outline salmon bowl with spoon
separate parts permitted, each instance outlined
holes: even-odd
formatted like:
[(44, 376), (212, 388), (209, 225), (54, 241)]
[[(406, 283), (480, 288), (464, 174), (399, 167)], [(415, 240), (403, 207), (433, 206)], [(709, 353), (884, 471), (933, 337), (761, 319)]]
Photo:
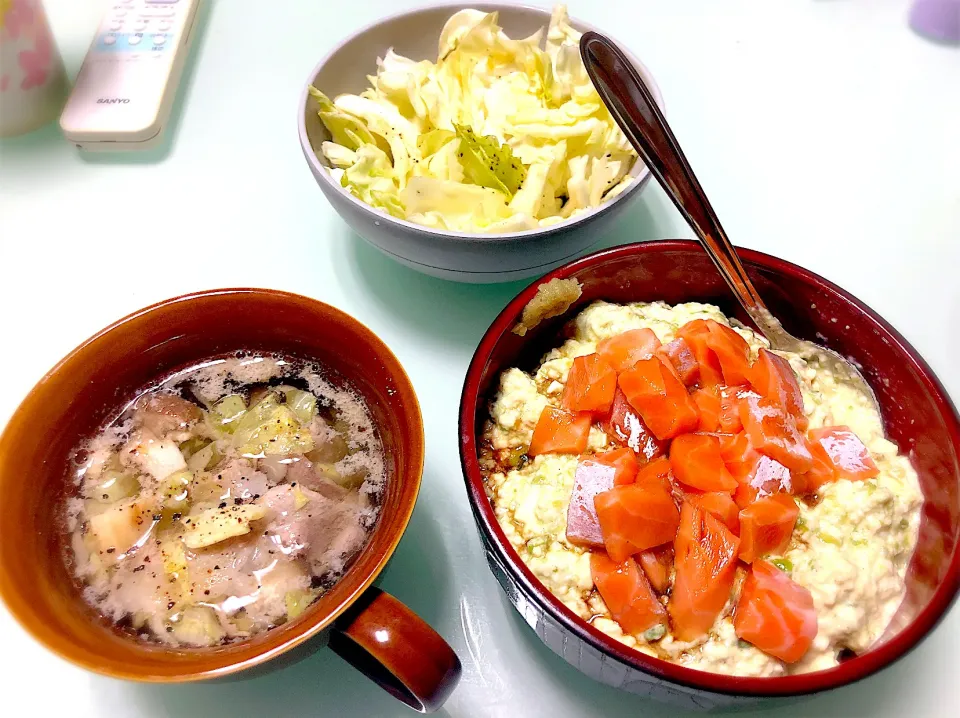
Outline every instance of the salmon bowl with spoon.
[[(616, 248), (570, 263), (527, 289), (508, 306), (485, 335), (468, 371), (461, 407), (461, 457), (471, 502), (491, 568), (513, 603), (547, 645), (597, 680), (692, 707), (708, 707), (834, 688), (875, 672), (909, 650), (939, 621), (956, 596), (960, 563), (956, 548), (960, 519), (958, 492), (960, 432), (956, 411), (932, 372), (900, 335), (862, 303), (822, 277), (766, 254), (732, 249), (669, 130), (648, 104), (639, 151), (688, 219), (709, 250), (711, 240), (728, 249), (718, 260), (690, 241), (662, 241)], [(777, 344), (761, 331), (769, 328), (728, 290), (733, 277), (794, 336), (811, 339), (857, 364), (857, 374)]]

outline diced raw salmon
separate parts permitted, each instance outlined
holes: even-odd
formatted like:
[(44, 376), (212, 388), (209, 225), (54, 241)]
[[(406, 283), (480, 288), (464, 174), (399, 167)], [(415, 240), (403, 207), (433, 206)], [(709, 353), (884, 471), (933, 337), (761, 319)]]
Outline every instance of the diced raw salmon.
[(593, 461), (615, 468), (613, 484), (618, 485), (632, 484), (636, 480), (638, 469), (638, 463), (636, 455), (633, 450), (627, 447), (624, 447), (596, 454), (592, 457)]
[(720, 365), (724, 383), (731, 386), (748, 384), (750, 371), (750, 351), (749, 346), (745, 340), (731, 328), (713, 320), (706, 320), (709, 332), (705, 340), (707, 345), (714, 353)]
[(808, 471), (795, 477), (793, 493), (797, 495), (817, 492), (823, 485), (835, 481), (838, 477), (837, 471), (830, 457), (820, 442), (808, 439), (807, 446), (813, 458), (813, 464)]
[(669, 588), (674, 562), (674, 549), (672, 544), (664, 544), (664, 545), (643, 551), (638, 556), (638, 562), (645, 573), (655, 591), (660, 594), (664, 594)]
[(592, 579), (600, 595), (614, 619), (627, 634), (638, 635), (659, 624), (666, 624), (667, 618), (666, 610), (657, 597), (644, 572), (640, 570), (633, 558), (628, 558), (622, 562), (616, 562), (602, 552), (593, 552), (590, 557), (590, 563)]
[(834, 468), (838, 477), (853, 480), (863, 480), (875, 477), (879, 474), (879, 469), (870, 455), (866, 447), (855, 433), (846, 426), (833, 426), (810, 431), (811, 440), (821, 445)]
[(699, 379), (700, 371), (696, 358), (686, 341), (682, 338), (678, 337), (660, 348), (657, 353), (674, 371), (683, 384), (688, 387), (694, 386)]
[(665, 490), (669, 492), (672, 487), (670, 461), (665, 457), (661, 457), (651, 462), (639, 470), (634, 483), (640, 484), (653, 483), (659, 485)]
[(742, 479), (738, 479), (738, 486), (734, 494), (734, 502), (742, 509), (760, 498), (780, 493), (795, 493), (793, 486), (794, 482), (794, 475), (784, 466), (775, 460), (765, 455), (756, 454), (756, 458), (751, 469)]
[(672, 541), (675, 537), (679, 520), (679, 513), (669, 492), (655, 481), (615, 487), (596, 496), (594, 501), (606, 549), (612, 559), (619, 562), (636, 553)]
[(746, 387), (738, 386), (734, 387), (721, 387), (719, 391), (719, 399), (720, 405), (718, 419), (720, 432), (734, 434), (742, 431), (743, 427), (740, 415), (740, 404), (744, 398), (757, 395)]
[(740, 511), (740, 558), (745, 562), (750, 563), (761, 557), (772, 554), (781, 554), (788, 548), (799, 513), (799, 509), (793, 498), (787, 494), (779, 493), (757, 499)]
[(727, 468), (738, 484), (733, 496), (734, 500), (741, 509), (750, 504), (759, 497), (781, 492), (795, 492), (793, 486), (793, 476), (787, 468), (775, 460), (754, 450), (745, 432), (729, 438), (725, 437), (721, 439), (721, 454)]
[(681, 641), (692, 641), (709, 632), (729, 598), (736, 572), (739, 540), (726, 526), (713, 516), (685, 501), (681, 511), (681, 520), (675, 543), (675, 576), (668, 607), (674, 636)]
[(701, 388), (694, 391), (691, 395), (698, 408), (699, 414), (699, 423), (698, 430), (701, 432), (718, 432), (720, 429), (720, 421), (721, 401), (718, 388), (715, 387), (711, 388)]
[(818, 621), (812, 596), (809, 590), (793, 581), (787, 574), (766, 561), (755, 561), (752, 566), (742, 588), (734, 616), (734, 629), (738, 637), (752, 644), (762, 651), (787, 663), (796, 663), (806, 654), (818, 632)]
[(722, 522), (736, 535), (740, 534), (739, 508), (729, 493), (723, 492), (688, 492), (685, 497), (688, 502), (711, 514)]
[(699, 423), (699, 417), (696, 405), (681, 382), (663, 363), (658, 357), (638, 361), (633, 368), (619, 375), (618, 383), (629, 403), (641, 416), (656, 438), (662, 441), (696, 429)]
[(542, 412), (535, 427), (528, 452), (529, 456), (551, 453), (582, 453), (587, 445), (592, 418), (590, 413), (573, 413), (547, 405)]
[(706, 320), (696, 319), (682, 326), (677, 332), (678, 336), (686, 341), (698, 364), (699, 375), (698, 384), (703, 387), (713, 387), (724, 383), (722, 368), (716, 354), (708, 344), (708, 340), (711, 336), (710, 328)]
[(650, 328), (641, 328), (627, 331), (615, 336), (600, 341), (597, 347), (597, 353), (618, 373), (628, 370), (639, 360), (651, 357), (662, 344)]
[(617, 385), (617, 376), (615, 370), (601, 357), (595, 353), (589, 355), (576, 357), (569, 372), (561, 401), (562, 408), (572, 412), (584, 412), (605, 413), (609, 411)]
[(740, 402), (740, 417), (751, 444), (758, 451), (778, 461), (792, 471), (802, 473), (810, 469), (813, 463), (813, 458), (800, 431), (796, 425), (794, 417), (776, 406), (764, 405), (762, 400), (748, 396)]
[(797, 426), (801, 431), (807, 428), (808, 420), (804, 412), (804, 405), (801, 391), (795, 373), (785, 359), (765, 349), (760, 349), (757, 360), (750, 371), (750, 384), (762, 398), (795, 418)]
[(637, 454), (639, 463), (645, 463), (663, 455), (666, 451), (667, 442), (658, 440), (649, 429), (635, 409), (630, 405), (622, 391), (618, 387), (609, 413), (601, 420), (601, 427), (608, 437), (614, 441), (633, 450)]
[(566, 538), (572, 544), (589, 548), (603, 548), (604, 543), (594, 503), (595, 496), (614, 487), (616, 468), (590, 459), (583, 459), (578, 464), (574, 479), (574, 485), (568, 506), (567, 517)]
[(703, 491), (719, 491), (731, 493), (737, 488), (737, 483), (727, 470), (721, 454), (720, 440), (717, 436), (709, 434), (685, 434), (674, 438), (670, 448), (670, 464), (674, 477), (686, 486)]

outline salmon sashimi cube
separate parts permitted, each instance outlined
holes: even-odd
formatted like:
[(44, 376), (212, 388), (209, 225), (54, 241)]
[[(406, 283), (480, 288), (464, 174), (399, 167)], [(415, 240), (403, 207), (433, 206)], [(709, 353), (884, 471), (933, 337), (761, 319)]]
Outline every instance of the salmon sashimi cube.
[(753, 447), (758, 451), (778, 461), (792, 471), (802, 473), (809, 470), (813, 463), (813, 458), (807, 446), (803, 435), (796, 425), (794, 417), (776, 406), (764, 405), (763, 401), (752, 397), (746, 397), (740, 403), (740, 416), (746, 433)]
[(638, 466), (637, 457), (633, 450), (627, 447), (623, 447), (596, 454), (592, 457), (592, 461), (612, 467), (615, 469), (613, 484), (618, 485), (633, 484), (637, 478)]
[(610, 411), (601, 421), (601, 427), (608, 437), (617, 443), (630, 448), (636, 453), (640, 463), (645, 463), (665, 454), (667, 443), (656, 438), (644, 422), (637, 411), (632, 407), (621, 390), (617, 388)]
[(651, 357), (661, 347), (661, 343), (654, 332), (648, 328), (641, 328), (627, 331), (612, 337), (600, 341), (597, 347), (597, 353), (618, 373), (628, 370), (639, 360)]
[(730, 327), (713, 320), (705, 320), (709, 330), (709, 335), (705, 339), (707, 347), (714, 353), (720, 365), (724, 383), (728, 385), (745, 385), (749, 383), (750, 367), (750, 348), (746, 341), (735, 331)]
[(660, 348), (657, 353), (665, 362), (669, 366), (673, 368), (674, 372), (685, 386), (689, 387), (693, 386), (698, 382), (700, 375), (699, 365), (689, 345), (683, 338), (678, 337)]
[(749, 472), (759, 453), (754, 449), (745, 433), (741, 432), (734, 434), (727, 434), (719, 438), (720, 443), (721, 457), (731, 474), (737, 479)]
[(606, 550), (612, 559), (619, 562), (636, 553), (672, 541), (675, 537), (679, 520), (679, 513), (670, 492), (657, 483), (648, 482), (615, 487), (610, 490), (596, 495), (594, 502)]
[(787, 360), (763, 348), (759, 350), (758, 358), (751, 369), (750, 383), (756, 392), (768, 402), (794, 417), (800, 430), (805, 430), (809, 422), (804, 412), (804, 402), (796, 375)]
[(635, 561), (631, 557), (621, 562), (616, 562), (602, 552), (593, 552), (590, 557), (591, 576), (596, 587), (613, 618), (627, 634), (638, 635), (658, 625), (665, 625), (667, 621), (666, 610), (660, 602), (644, 572), (640, 570)]
[(818, 632), (818, 621), (812, 595), (808, 589), (796, 583), (784, 572), (766, 561), (758, 561), (753, 564), (744, 584), (736, 607), (733, 621), (736, 635), (766, 653), (787, 663), (795, 663), (805, 655), (811, 646)]
[(567, 515), (566, 538), (572, 544), (588, 548), (603, 548), (604, 543), (594, 502), (595, 495), (613, 489), (617, 468), (589, 459), (584, 459), (579, 462), (575, 473), (574, 484), (568, 506)]
[(587, 447), (592, 419), (590, 413), (573, 413), (547, 405), (542, 412), (535, 427), (528, 452), (531, 457), (548, 453), (582, 453)]
[(696, 405), (683, 384), (663, 363), (658, 357), (638, 361), (633, 368), (619, 375), (618, 383), (628, 402), (638, 413), (657, 439), (662, 441), (696, 429), (699, 424), (699, 415)]
[(727, 469), (722, 457), (720, 440), (717, 436), (709, 434), (685, 434), (674, 439), (670, 448), (670, 464), (674, 477), (686, 486), (706, 492), (715, 491), (731, 493), (737, 488), (737, 483)]
[(699, 411), (699, 423), (698, 430), (701, 432), (716, 432), (720, 431), (720, 421), (721, 403), (720, 394), (718, 388), (701, 388), (694, 391), (691, 395)]
[(738, 486), (734, 493), (733, 497), (738, 506), (742, 509), (760, 498), (780, 493), (796, 493), (794, 488), (795, 478), (787, 468), (775, 460), (765, 455), (757, 454), (752, 467), (746, 475), (738, 479)]
[(617, 376), (615, 370), (601, 357), (596, 353), (575, 358), (568, 375), (561, 401), (562, 408), (572, 412), (585, 412), (604, 413), (609, 411), (617, 385)]
[(721, 387), (719, 391), (719, 398), (718, 431), (731, 434), (739, 433), (743, 428), (740, 416), (740, 405), (743, 400), (749, 397), (759, 397), (755, 393), (742, 386), (734, 387)]
[(688, 492), (685, 496), (686, 501), (719, 519), (733, 533), (739, 536), (740, 530), (739, 513), (740, 509), (728, 492), (708, 492), (696, 493)]
[(636, 484), (643, 484), (652, 483), (658, 485), (668, 492), (672, 492), (673, 486), (669, 460), (665, 457), (661, 457), (648, 464), (638, 471), (635, 481)]
[(788, 548), (800, 510), (793, 498), (786, 494), (780, 493), (757, 499), (740, 511), (740, 557), (746, 564), (764, 556), (782, 554)]
[(739, 539), (721, 522), (712, 515), (685, 501), (681, 510), (680, 525), (675, 542), (675, 576), (668, 607), (674, 636), (680, 641), (692, 641), (708, 633), (729, 599), (736, 573)]
[(674, 549), (672, 544), (664, 544), (664, 545), (643, 551), (637, 556), (637, 560), (647, 577), (654, 590), (661, 595), (667, 592), (670, 585), (674, 562)]
[(866, 447), (855, 433), (846, 426), (837, 426), (812, 430), (809, 435), (812, 441), (821, 445), (835, 470), (837, 477), (852, 480), (863, 480), (875, 477), (879, 474), (879, 469), (870, 455)]
[(759, 497), (781, 492), (794, 492), (794, 477), (786, 467), (773, 459), (754, 450), (745, 432), (731, 437), (721, 437), (721, 455), (727, 468), (738, 484), (733, 496), (734, 500), (741, 509), (754, 501)]
[(687, 343), (698, 365), (699, 376), (698, 383), (701, 387), (713, 387), (724, 383), (722, 368), (716, 354), (708, 344), (708, 340), (711, 336), (710, 327), (706, 320), (696, 319), (686, 324), (678, 330), (677, 335)]
[(838, 474), (833, 462), (821, 443), (817, 441), (807, 440), (807, 446), (813, 458), (813, 464), (808, 471), (795, 477), (793, 494), (800, 495), (807, 493), (815, 493), (824, 485), (837, 480)]

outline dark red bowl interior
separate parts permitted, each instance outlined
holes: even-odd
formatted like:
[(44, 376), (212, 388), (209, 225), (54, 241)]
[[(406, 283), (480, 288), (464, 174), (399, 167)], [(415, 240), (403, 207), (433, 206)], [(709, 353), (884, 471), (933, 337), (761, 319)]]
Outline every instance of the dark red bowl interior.
[[(619, 643), (584, 622), (545, 589), (522, 562), (500, 529), (484, 490), (476, 448), (502, 370), (515, 366), (531, 371), (546, 351), (560, 344), (560, 326), (593, 301), (629, 302), (662, 300), (670, 303), (698, 301), (715, 303), (728, 315), (749, 323), (698, 242), (671, 240), (629, 245), (596, 253), (561, 267), (527, 288), (504, 309), (484, 336), (468, 370), (461, 403), (460, 442), (464, 474), (477, 525), (514, 579), (526, 589), (567, 631), (634, 668), (687, 686), (720, 693), (755, 696), (800, 694), (832, 688), (858, 680), (886, 666), (913, 648), (942, 618), (960, 589), (960, 553), (957, 548), (960, 525), (960, 420), (944, 389), (929, 367), (899, 333), (864, 304), (824, 278), (788, 262), (755, 251), (738, 250), (748, 272), (767, 305), (793, 335), (821, 343), (856, 361), (877, 394), (888, 435), (911, 459), (918, 472), (925, 499), (917, 548), (908, 570), (906, 598), (887, 633), (870, 650), (831, 669), (809, 674), (770, 678), (733, 677), (693, 670), (641, 654)], [(522, 338), (510, 331), (541, 282), (557, 277), (578, 279), (584, 288), (580, 300), (563, 315), (545, 322)]]

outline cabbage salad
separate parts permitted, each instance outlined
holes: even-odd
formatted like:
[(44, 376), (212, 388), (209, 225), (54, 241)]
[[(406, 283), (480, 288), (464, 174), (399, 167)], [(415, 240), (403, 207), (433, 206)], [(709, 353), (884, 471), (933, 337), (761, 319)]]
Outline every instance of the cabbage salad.
[(315, 87), (310, 89), (332, 141), (323, 141), (321, 151), (342, 187), (364, 202), (391, 215), (436, 229), (475, 233), (514, 232), (552, 225), (595, 207), (624, 190), (632, 179), (629, 172), (638, 158), (594, 89), (579, 56), (579, 33), (570, 26), (565, 6), (554, 7), (544, 41), (542, 28), (526, 39), (511, 40), (498, 25), (498, 15), (465, 8), (450, 17), (441, 32), (437, 62), (413, 61), (390, 50), (377, 61), (377, 75), (368, 77), (371, 86), (358, 95), (344, 94), (331, 100)]

